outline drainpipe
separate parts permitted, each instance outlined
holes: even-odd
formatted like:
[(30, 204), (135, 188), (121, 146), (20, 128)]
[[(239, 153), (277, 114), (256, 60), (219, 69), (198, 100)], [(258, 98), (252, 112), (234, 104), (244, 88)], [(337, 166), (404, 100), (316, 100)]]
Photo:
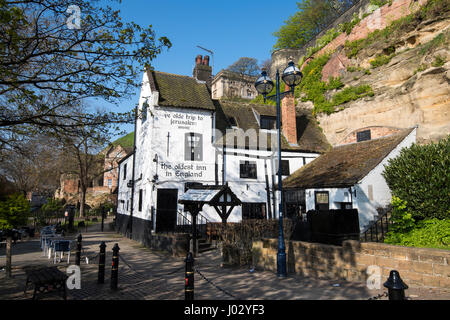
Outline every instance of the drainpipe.
[(136, 153), (136, 138), (137, 134), (136, 130), (137, 128), (137, 124), (138, 106), (136, 106), (135, 111), (134, 135), (133, 144), (133, 158), (132, 177), (131, 198), (130, 216), (129, 225), (129, 238), (132, 239), (132, 223), (133, 219), (134, 203), (135, 180), (135, 173)]

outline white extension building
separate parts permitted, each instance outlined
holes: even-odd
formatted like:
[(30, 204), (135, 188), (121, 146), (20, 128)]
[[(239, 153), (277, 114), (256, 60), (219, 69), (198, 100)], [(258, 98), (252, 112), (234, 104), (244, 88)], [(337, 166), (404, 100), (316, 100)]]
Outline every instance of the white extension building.
[[(211, 75), (210, 66), (197, 63), (192, 77), (149, 71), (144, 73), (139, 102), (139, 116), (135, 125), (135, 151), (120, 161), (119, 172), (118, 203), (116, 224), (122, 232), (132, 231), (132, 238), (145, 242), (145, 238), (154, 233), (174, 231), (182, 215), (189, 217), (177, 200), (193, 185), (221, 185), (227, 184), (243, 204), (234, 208), (227, 221), (232, 222), (255, 218), (268, 219), (278, 217), (278, 196), (276, 191), (277, 157), (277, 131), (275, 127), (276, 107), (238, 102), (213, 100), (208, 82)], [(296, 109), (292, 97), (286, 97), (282, 104), (283, 122), (281, 174), (286, 177), (314, 159), (330, 148), (323, 134), (309, 111)], [(222, 222), (214, 208), (204, 205), (201, 215), (211, 222)]]
[[(360, 131), (369, 134), (367, 141), (356, 142), (337, 146), (284, 180), (283, 185), (286, 191), (287, 203), (291, 197), (295, 203), (299, 199), (305, 202), (306, 210), (357, 209), (360, 229), (362, 233), (378, 215), (378, 208), (385, 208), (391, 202), (391, 192), (382, 174), (384, 167), (390, 159), (398, 156), (402, 148), (408, 147), (416, 142), (416, 126), (414, 128), (399, 130), (395, 133), (382, 137), (370, 139), (370, 130)], [(374, 132), (380, 128), (371, 128)]]

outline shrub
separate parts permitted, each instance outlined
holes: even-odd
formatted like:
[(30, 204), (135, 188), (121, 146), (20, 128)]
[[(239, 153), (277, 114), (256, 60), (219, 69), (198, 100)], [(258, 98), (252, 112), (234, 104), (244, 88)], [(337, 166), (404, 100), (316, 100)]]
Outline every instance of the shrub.
[(397, 197), (393, 196), (391, 201), (392, 207), (391, 224), (392, 222), (391, 231), (394, 233), (405, 233), (411, 231), (415, 226), (415, 220), (413, 219), (411, 214), (407, 212), (406, 202)]
[(339, 89), (343, 87), (344, 85), (339, 77), (337, 78), (330, 77), (328, 83), (322, 81), (322, 69), (328, 61), (331, 54), (327, 53), (316, 58), (311, 61), (304, 67), (303, 72), (304, 77), (300, 85), (296, 89), (296, 98), (303, 94), (302, 101), (312, 101), (314, 105), (313, 113), (315, 114), (323, 112), (329, 114), (336, 112), (334, 107), (344, 103), (361, 98), (367, 95), (373, 96), (373, 91), (369, 85), (363, 85), (356, 87), (348, 87), (336, 93), (331, 100), (327, 100), (324, 93), (328, 90)]
[(2, 201), (0, 201), (0, 229), (8, 230), (19, 227), (27, 223), (30, 212), (30, 206), (28, 200), (21, 194), (12, 194)]
[(413, 144), (411, 147), (402, 149), (398, 157), (389, 160), (382, 174), (386, 181), (393, 195), (407, 202), (407, 211), (412, 214), (413, 219), (437, 218), (442, 219), (449, 218), (450, 210), (450, 135), (436, 143), (421, 145)]
[(415, 228), (406, 233), (399, 233), (389, 232), (384, 242), (391, 244), (416, 247), (424, 247), (444, 249), (450, 249), (450, 220), (448, 219), (440, 220), (436, 218), (423, 220), (418, 222)]
[(355, 100), (359, 99), (365, 96), (373, 96), (374, 94), (372, 88), (368, 85), (359, 85), (361, 86), (353, 87), (348, 87), (339, 92), (338, 92), (333, 96), (331, 101), (333, 106), (335, 106)]

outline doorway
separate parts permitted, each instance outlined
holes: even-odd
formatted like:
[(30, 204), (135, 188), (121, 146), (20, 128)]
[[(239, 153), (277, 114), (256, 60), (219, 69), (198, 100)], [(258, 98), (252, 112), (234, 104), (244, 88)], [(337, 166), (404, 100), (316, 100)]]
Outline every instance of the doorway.
[(156, 222), (156, 233), (167, 232), (173, 232), (175, 231), (177, 215), (178, 197), (178, 189), (157, 189), (157, 199)]

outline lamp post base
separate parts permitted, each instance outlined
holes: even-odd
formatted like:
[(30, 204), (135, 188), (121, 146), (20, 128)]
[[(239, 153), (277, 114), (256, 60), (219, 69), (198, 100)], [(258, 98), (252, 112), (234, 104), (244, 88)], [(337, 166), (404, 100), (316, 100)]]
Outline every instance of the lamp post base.
[(285, 278), (287, 277), (286, 264), (286, 256), (285, 252), (278, 252), (277, 257), (277, 276), (280, 278)]

